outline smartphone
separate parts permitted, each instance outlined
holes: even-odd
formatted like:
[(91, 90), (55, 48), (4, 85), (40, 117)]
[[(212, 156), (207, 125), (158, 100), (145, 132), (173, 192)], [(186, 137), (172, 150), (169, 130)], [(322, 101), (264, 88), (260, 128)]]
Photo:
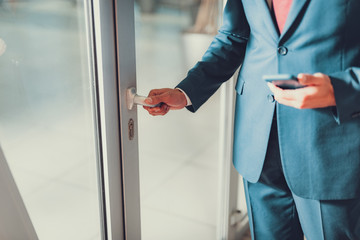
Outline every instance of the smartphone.
[(270, 82), (279, 87), (283, 89), (295, 89), (305, 87), (305, 85), (300, 84), (296, 76), (289, 74), (279, 74), (277, 75), (264, 75), (263, 78), (266, 82)]

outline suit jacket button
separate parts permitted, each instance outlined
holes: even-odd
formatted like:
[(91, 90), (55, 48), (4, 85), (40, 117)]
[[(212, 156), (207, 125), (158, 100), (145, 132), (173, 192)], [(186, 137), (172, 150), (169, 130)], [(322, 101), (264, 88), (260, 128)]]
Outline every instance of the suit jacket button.
[(268, 102), (272, 103), (276, 101), (275, 100), (274, 95), (270, 94), (267, 96), (267, 97)]
[(279, 54), (283, 56), (287, 55), (288, 51), (289, 50), (285, 47), (283, 46), (279, 46), (281, 47), (277, 47), (279, 48), (277, 49)]

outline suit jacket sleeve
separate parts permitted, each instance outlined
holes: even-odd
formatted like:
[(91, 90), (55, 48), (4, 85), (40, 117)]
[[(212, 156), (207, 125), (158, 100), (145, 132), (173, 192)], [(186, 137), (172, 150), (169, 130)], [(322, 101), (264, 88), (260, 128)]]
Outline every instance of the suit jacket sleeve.
[(229, 0), (226, 5), (224, 12), (224, 19), (223, 24), (213, 41), (201, 60), (188, 73), (187, 77), (175, 87), (182, 89), (187, 94), (193, 104), (187, 107), (190, 111), (194, 112), (219, 88), (221, 84), (229, 79), (235, 72), (242, 62), (244, 57), (247, 41), (250, 33), (250, 29), (242, 5), (242, 1), (234, 0)]
[(334, 89), (335, 98), (336, 102), (336, 107), (334, 107), (334, 112), (336, 121), (340, 124), (349, 120), (356, 118), (360, 118), (360, 67), (352, 67), (345, 71), (332, 74), (330, 74), (331, 81)]

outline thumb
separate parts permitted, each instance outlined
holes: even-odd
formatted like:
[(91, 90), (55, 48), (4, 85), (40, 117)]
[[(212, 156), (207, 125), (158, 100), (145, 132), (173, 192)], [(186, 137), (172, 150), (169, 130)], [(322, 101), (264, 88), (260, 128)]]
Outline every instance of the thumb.
[(320, 85), (322, 82), (324, 74), (319, 73), (315, 73), (314, 75), (300, 73), (297, 77), (298, 77), (299, 83), (303, 85)]

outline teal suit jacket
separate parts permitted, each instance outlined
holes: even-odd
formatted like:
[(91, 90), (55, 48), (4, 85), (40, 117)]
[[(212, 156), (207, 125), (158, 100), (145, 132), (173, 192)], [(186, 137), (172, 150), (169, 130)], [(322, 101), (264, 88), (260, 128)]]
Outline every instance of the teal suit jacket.
[[(234, 166), (244, 178), (251, 182), (256, 182), (259, 178), (265, 157), (270, 129), (276, 104), (279, 142), (284, 174), (292, 191), (300, 197), (323, 200), (352, 198), (360, 196), (360, 13), (360, 0), (294, 0), (283, 31), (280, 35), (273, 17), (265, 0), (228, 0), (224, 13), (223, 25), (202, 59), (188, 74), (186, 78), (177, 86), (186, 92), (192, 102), (189, 110), (196, 111), (219, 87), (224, 82), (228, 80), (241, 65), (236, 88), (237, 94), (234, 135)], [(292, 74), (321, 72), (330, 76), (335, 91), (336, 107), (300, 110), (268, 101), (269, 90), (261, 75), (283, 73)]]

